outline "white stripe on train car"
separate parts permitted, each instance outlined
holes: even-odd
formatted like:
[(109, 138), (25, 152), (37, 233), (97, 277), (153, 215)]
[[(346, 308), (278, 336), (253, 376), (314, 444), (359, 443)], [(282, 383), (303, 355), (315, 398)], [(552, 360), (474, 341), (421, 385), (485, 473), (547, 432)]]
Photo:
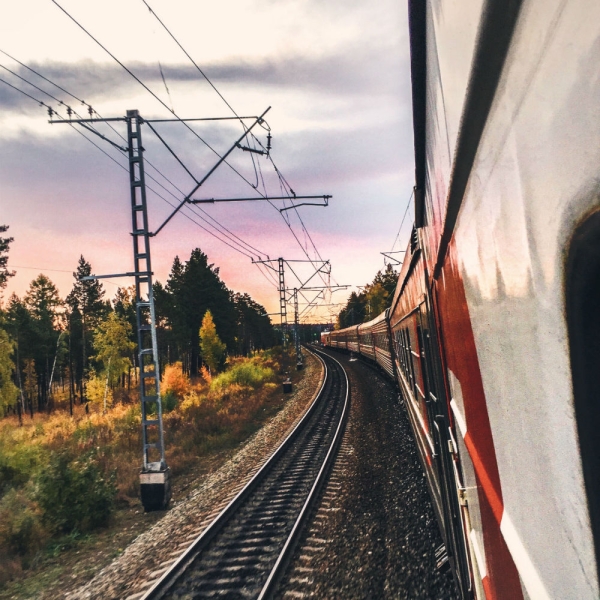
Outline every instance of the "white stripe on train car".
[(467, 426), (463, 416), (460, 411), (458, 405), (453, 398), (450, 403), (456, 421), (459, 429), (464, 439), (467, 433)]
[(537, 600), (551, 600), (551, 597), (546, 589), (540, 576), (521, 540), (506, 510), (504, 510), (500, 526), (500, 529), (517, 568), (523, 584), (530, 598)]
[[(550, 600), (551, 598), (547, 591), (539, 574), (533, 563), (504, 507), (503, 508), (500, 529), (520, 576), (522, 582), (530, 598), (537, 600)], [(452, 399), (450, 403), (457, 425), (464, 439), (467, 433), (467, 426), (464, 418), (456, 402)], [(488, 574), (473, 529), (470, 535), (482, 579)]]
[(474, 551), (480, 576), (482, 580), (487, 576), (487, 570), (486, 563), (481, 552), (477, 539), (477, 535), (474, 529), (471, 529), (469, 537)]

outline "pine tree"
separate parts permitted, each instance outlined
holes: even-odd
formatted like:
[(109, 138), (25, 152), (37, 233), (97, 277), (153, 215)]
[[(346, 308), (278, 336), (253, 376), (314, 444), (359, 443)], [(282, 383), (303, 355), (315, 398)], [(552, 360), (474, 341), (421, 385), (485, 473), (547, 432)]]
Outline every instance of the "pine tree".
[(388, 308), (391, 304), (393, 300), (398, 280), (398, 273), (394, 270), (392, 265), (387, 265), (385, 271), (378, 271), (371, 283), (364, 286), (364, 291), (359, 293), (352, 292), (345, 307), (339, 312), (337, 323), (337, 328), (343, 328), (362, 323), (370, 320), (376, 317)]
[(165, 288), (158, 285), (154, 286), (157, 315), (166, 335), (161, 336), (174, 348), (168, 359), (182, 359), (185, 372), (193, 376), (198, 373), (199, 363), (199, 331), (203, 316), (207, 310), (211, 311), (215, 324), (220, 333), (225, 344), (233, 350), (235, 343), (235, 312), (232, 300), (232, 295), (219, 276), (219, 269), (208, 263), (208, 257), (199, 249), (195, 249), (186, 263), (182, 263), (177, 256)]
[(31, 316), (25, 304), (14, 293), (10, 296), (5, 315), (5, 327), (15, 344), (15, 360), (16, 380), (21, 392), (22, 412), (26, 410), (24, 399), (24, 391), (22, 374), (24, 365), (24, 360), (32, 357), (35, 347), (35, 337), (33, 324)]
[(14, 384), (12, 380), (12, 376), (15, 366), (11, 357), (13, 353), (14, 345), (10, 339), (6, 331), (0, 329), (0, 416), (6, 413), (7, 408), (14, 406), (17, 401), (18, 395), (18, 389)]
[(110, 308), (104, 300), (104, 290), (102, 284), (97, 280), (90, 280), (82, 281), (83, 278), (91, 275), (92, 268), (90, 263), (86, 261), (84, 257), (80, 256), (77, 267), (77, 271), (73, 273), (75, 281), (72, 290), (67, 298), (67, 303), (71, 306), (77, 306), (83, 317), (83, 321), (89, 330), (94, 329), (98, 324), (109, 312)]
[[(8, 259), (8, 253), (10, 245), (15, 239), (11, 237), (0, 237), (0, 290), (4, 289), (7, 284), (7, 280), (11, 277), (16, 273), (7, 269)], [(8, 230), (9, 226), (5, 225), (0, 225), (0, 234), (4, 233)]]
[(210, 310), (207, 310), (203, 318), (201, 327), (199, 331), (200, 343), (202, 358), (209, 368), (212, 374), (216, 373), (225, 353), (226, 345), (220, 339), (217, 333), (216, 327)]
[(29, 358), (25, 360), (24, 379), (24, 390), (29, 404), (30, 414), (33, 419), (33, 414), (34, 398), (36, 394), (37, 384), (37, 376), (35, 366), (35, 361)]
[(264, 307), (257, 303), (246, 293), (242, 294), (237, 293), (233, 295), (233, 301), (237, 316), (236, 322), (237, 326), (236, 345), (236, 350), (239, 354), (247, 355), (256, 350), (268, 348), (275, 344), (275, 331), (268, 316)]
[(24, 303), (30, 314), (35, 343), (32, 356), (37, 366), (38, 382), (38, 409), (42, 410), (48, 403), (48, 398), (51, 368), (53, 360), (60, 347), (58, 343), (60, 334), (58, 316), (58, 308), (63, 304), (59, 296), (58, 289), (47, 276), (41, 274), (32, 281), (29, 288), (24, 297)]
[[(74, 363), (78, 378), (78, 385), (83, 401), (84, 389), (83, 382), (89, 368), (88, 359), (91, 353), (93, 340), (91, 333), (110, 310), (110, 306), (104, 301), (104, 292), (102, 284), (97, 280), (90, 280), (82, 281), (82, 278), (91, 275), (91, 264), (85, 260), (81, 255), (76, 270), (73, 274), (75, 282), (71, 291), (65, 300), (69, 308), (69, 317), (71, 340), (71, 358)], [(75, 343), (74, 331), (78, 331), (80, 335), (79, 341)], [(75, 346), (79, 346), (79, 353), (75, 353)]]

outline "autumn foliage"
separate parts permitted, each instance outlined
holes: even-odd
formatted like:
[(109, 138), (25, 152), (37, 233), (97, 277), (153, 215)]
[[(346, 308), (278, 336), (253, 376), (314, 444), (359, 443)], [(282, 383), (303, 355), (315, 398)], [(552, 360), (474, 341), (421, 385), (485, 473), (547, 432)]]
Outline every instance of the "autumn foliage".
[[(141, 417), (138, 402), (131, 404), (114, 403), (104, 414), (101, 405), (91, 405), (89, 414), (78, 404), (73, 417), (63, 412), (37, 416), (34, 421), (27, 420), (18, 428), (16, 416), (0, 420), (0, 564), (0, 582), (29, 567), (49, 541), (61, 536), (84, 532), (109, 523), (112, 507), (138, 506), (141, 435)], [(162, 395), (173, 394), (177, 400), (172, 409), (164, 414), (167, 461), (175, 477), (198, 463), (198, 459), (213, 452), (232, 447), (250, 435), (283, 405), (283, 396), (275, 382), (275, 374), (280, 368), (280, 356), (267, 350), (248, 358), (229, 358), (225, 370), (208, 383), (201, 379), (192, 384), (178, 363), (165, 367), (162, 381)]]
[(182, 363), (179, 361), (165, 367), (161, 383), (161, 393), (163, 394), (172, 393), (176, 398), (181, 399), (189, 392), (191, 387), (189, 377), (183, 373)]

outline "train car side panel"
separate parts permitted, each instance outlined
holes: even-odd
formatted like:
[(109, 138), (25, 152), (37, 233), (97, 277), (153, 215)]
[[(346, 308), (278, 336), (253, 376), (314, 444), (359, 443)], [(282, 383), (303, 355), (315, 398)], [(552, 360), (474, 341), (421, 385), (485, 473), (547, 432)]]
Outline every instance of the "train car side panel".
[[(596, 561), (583, 478), (571, 379), (568, 339), (564, 308), (565, 256), (576, 225), (599, 206), (598, 181), (600, 158), (600, 134), (594, 125), (600, 119), (598, 53), (600, 5), (581, 1), (566, 3), (551, 0), (524, 3), (496, 97), (473, 164), (473, 174), (465, 195), (455, 232), (457, 269), (465, 283), (466, 299), (495, 444), (503, 495), (502, 530), (530, 595), (552, 598), (564, 597), (599, 598)], [(547, 548), (561, 548), (561, 552), (548, 552)]]

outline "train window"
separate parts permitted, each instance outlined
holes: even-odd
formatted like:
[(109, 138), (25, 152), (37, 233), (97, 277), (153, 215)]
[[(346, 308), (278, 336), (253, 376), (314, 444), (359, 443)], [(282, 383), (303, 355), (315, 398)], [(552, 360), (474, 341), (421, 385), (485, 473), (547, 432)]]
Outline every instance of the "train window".
[(408, 382), (410, 382), (410, 376), (407, 358), (408, 347), (407, 346), (406, 333), (405, 329), (400, 330), (402, 344), (401, 346), (402, 350), (403, 362), (403, 367), (404, 373)]
[(407, 375), (406, 370), (406, 366), (404, 352), (404, 345), (403, 334), (402, 330), (398, 330), (395, 332), (396, 340), (396, 349), (397, 355), (400, 365), (402, 372), (406, 377)]
[(569, 339), (574, 401), (582, 465), (595, 548), (597, 567), (600, 571), (600, 434), (600, 353), (600, 212), (596, 212), (578, 227), (572, 239), (566, 266), (566, 311)]
[(429, 401), (428, 394), (431, 388), (430, 383), (430, 376), (427, 362), (428, 360), (428, 350), (425, 345), (423, 336), (427, 334), (419, 324), (417, 328), (418, 341), (421, 353), (421, 359), (420, 363), (424, 387), (423, 392), (425, 401)]
[(412, 351), (409, 329), (407, 327), (404, 332), (406, 344), (405, 345), (405, 352), (407, 368), (408, 376), (410, 384), (413, 389), (413, 393), (417, 394), (414, 388), (414, 375), (412, 359), (411, 351)]

